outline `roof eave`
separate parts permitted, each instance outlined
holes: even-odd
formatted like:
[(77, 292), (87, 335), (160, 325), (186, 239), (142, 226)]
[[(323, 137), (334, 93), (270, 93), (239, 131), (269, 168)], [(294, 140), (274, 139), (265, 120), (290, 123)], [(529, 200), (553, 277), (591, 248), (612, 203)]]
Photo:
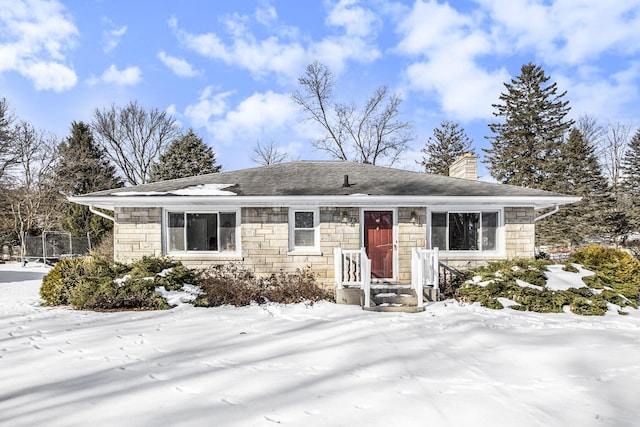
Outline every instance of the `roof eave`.
[(574, 203), (582, 199), (580, 197), (555, 195), (535, 196), (381, 196), (359, 195), (339, 195), (337, 196), (101, 196), (91, 197), (85, 196), (69, 197), (69, 201), (78, 204), (112, 210), (116, 207), (146, 207), (191, 206), (224, 206), (247, 207), (302, 206), (326, 206), (359, 207), (392, 206), (419, 207), (437, 205), (454, 205), (507, 206), (511, 207), (520, 206), (532, 207), (536, 209), (542, 209)]

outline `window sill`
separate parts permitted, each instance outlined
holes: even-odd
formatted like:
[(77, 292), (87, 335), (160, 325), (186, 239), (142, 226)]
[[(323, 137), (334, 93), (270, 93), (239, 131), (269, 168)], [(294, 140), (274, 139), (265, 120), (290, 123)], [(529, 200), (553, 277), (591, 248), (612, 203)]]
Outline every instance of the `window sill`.
[(456, 259), (486, 259), (503, 258), (507, 255), (503, 252), (495, 251), (445, 251), (439, 250), (439, 258)]
[(319, 249), (314, 248), (311, 248), (307, 249), (295, 249), (286, 253), (289, 256), (321, 256), (323, 255), (321, 250)]
[(209, 260), (216, 261), (241, 261), (244, 259), (240, 253), (232, 252), (224, 253), (226, 252), (220, 253), (202, 252), (200, 253), (168, 253), (167, 256), (173, 259), (178, 260), (190, 261), (191, 260), (200, 260), (205, 261)]

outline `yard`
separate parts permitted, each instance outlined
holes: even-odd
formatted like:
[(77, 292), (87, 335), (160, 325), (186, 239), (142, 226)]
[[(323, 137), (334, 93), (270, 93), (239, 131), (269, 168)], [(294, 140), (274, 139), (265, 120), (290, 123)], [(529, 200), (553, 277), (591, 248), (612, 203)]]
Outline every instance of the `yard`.
[(45, 425), (138, 426), (180, 425), (195, 426), (267, 426), (277, 424), (296, 426), (638, 426), (640, 422), (640, 313), (632, 308), (630, 315), (608, 314), (602, 317), (584, 317), (571, 314), (536, 314), (505, 309), (495, 310), (448, 301), (428, 305), (425, 312), (416, 314), (368, 313), (355, 306), (333, 304), (200, 308), (183, 305), (167, 311), (97, 313), (39, 306), (38, 290), (46, 267), (7, 264), (0, 267), (0, 425), (23, 426)]

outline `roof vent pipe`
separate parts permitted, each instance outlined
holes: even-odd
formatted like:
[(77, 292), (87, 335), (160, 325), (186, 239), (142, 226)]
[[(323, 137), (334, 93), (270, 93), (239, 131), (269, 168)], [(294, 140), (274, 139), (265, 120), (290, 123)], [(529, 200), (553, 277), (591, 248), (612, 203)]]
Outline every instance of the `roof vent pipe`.
[(349, 187), (352, 185), (350, 184), (349, 183), (348, 175), (344, 175), (344, 180), (342, 186), (343, 187)]

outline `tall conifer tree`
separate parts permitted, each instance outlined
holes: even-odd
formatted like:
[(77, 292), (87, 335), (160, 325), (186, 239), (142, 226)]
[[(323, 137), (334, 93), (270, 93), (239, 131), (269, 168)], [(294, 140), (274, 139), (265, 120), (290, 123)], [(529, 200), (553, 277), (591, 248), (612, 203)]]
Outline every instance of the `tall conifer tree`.
[(187, 133), (176, 139), (172, 142), (165, 153), (161, 154), (159, 162), (154, 164), (151, 169), (151, 182), (206, 174), (219, 172), (222, 166), (216, 165), (216, 158), (213, 149), (205, 144), (202, 139), (195, 134), (191, 128)]
[[(90, 127), (82, 122), (73, 122), (71, 126), (71, 135), (57, 147), (59, 157), (54, 169), (55, 173), (54, 181), (58, 191), (67, 196), (85, 194), (91, 192), (120, 187), (124, 184), (116, 175), (116, 169), (109, 161), (104, 152), (95, 142)], [(90, 212), (88, 207), (70, 203), (66, 203), (61, 221), (63, 228), (74, 235), (79, 236), (91, 233), (92, 244), (97, 244), (104, 234), (112, 229), (113, 224), (109, 221)]]
[(435, 128), (432, 136), (430, 136), (425, 146), (421, 151), (424, 155), (421, 163), (426, 173), (442, 175), (448, 175), (450, 166), (454, 162), (461, 156), (466, 153), (475, 153), (472, 147), (472, 142), (466, 134), (464, 129), (457, 123), (450, 121), (443, 121), (438, 128)]
[(603, 174), (595, 152), (595, 147), (587, 142), (579, 130), (574, 127), (570, 132), (566, 142), (561, 147), (558, 163), (561, 167), (558, 173), (564, 178), (556, 184), (555, 190), (562, 193), (581, 197), (582, 201), (562, 207), (558, 213), (539, 222), (536, 228), (538, 244), (569, 244), (577, 246), (593, 239), (600, 239), (612, 235), (615, 231), (611, 229), (614, 203), (609, 191), (607, 181)]
[(568, 101), (563, 101), (566, 92), (559, 93), (556, 82), (549, 84), (550, 79), (539, 65), (530, 63), (522, 66), (520, 75), (505, 84), (506, 92), (500, 95), (500, 103), (493, 104), (495, 117), (502, 118), (501, 122), (488, 124), (493, 136), (488, 137), (492, 145), (490, 149), (486, 149), (488, 169), (493, 177), (501, 183), (517, 185), (533, 188), (554, 190), (559, 177), (553, 174), (559, 169), (556, 162), (565, 133), (574, 122), (565, 118), (569, 110)]
[(635, 232), (640, 232), (640, 129), (638, 129), (626, 149), (622, 163), (623, 181), (623, 191), (628, 207), (628, 214), (631, 230)]

